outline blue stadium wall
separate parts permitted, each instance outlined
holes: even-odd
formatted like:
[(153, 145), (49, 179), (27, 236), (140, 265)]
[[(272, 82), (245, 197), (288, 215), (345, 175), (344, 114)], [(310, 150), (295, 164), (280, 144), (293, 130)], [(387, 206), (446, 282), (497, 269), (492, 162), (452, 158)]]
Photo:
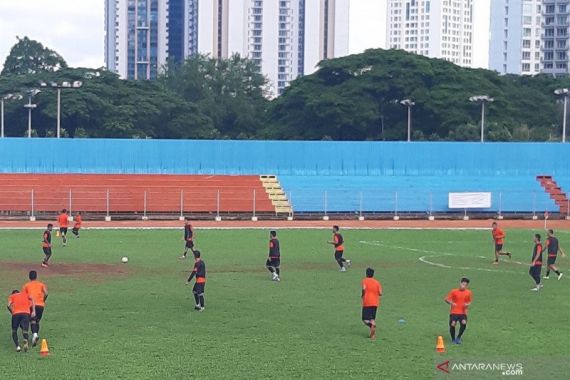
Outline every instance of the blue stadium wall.
[(465, 175), (474, 176), (505, 175), (509, 176), (547, 174), (570, 176), (570, 144), (552, 143), (507, 143), (395, 142), (248, 141), (91, 139), (6, 138), (0, 140), (0, 173), (67, 173), (234, 174), (321, 175), (395, 176), (426, 176)]

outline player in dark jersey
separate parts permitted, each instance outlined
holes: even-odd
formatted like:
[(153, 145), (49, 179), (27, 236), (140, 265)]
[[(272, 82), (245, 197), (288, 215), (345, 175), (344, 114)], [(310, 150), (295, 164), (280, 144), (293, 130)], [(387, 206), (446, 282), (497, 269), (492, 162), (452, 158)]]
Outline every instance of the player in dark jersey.
[(558, 253), (559, 252), (561, 253), (562, 257), (566, 256), (564, 252), (560, 247), (558, 239), (554, 236), (554, 232), (551, 228), (548, 231), (548, 237), (546, 241), (546, 246), (542, 251), (546, 250), (548, 255), (547, 258), (547, 271), (544, 279), (549, 279), (550, 271), (554, 271), (557, 275), (557, 279), (560, 280), (563, 275), (555, 265)]
[(348, 260), (343, 257), (344, 251), (344, 241), (343, 237), (339, 232), (339, 227), (335, 225), (333, 228), (333, 237), (332, 241), (327, 242), (333, 245), (335, 249), (335, 254), (334, 252), (335, 259), (340, 267), (340, 272), (346, 272), (346, 267), (344, 266), (344, 262), (349, 268), (351, 265), (351, 260)]
[(534, 234), (534, 242), (535, 244), (533, 249), (531, 265), (529, 271), (529, 273), (535, 282), (535, 287), (530, 290), (532, 291), (539, 291), (542, 287), (541, 280), (542, 258), (542, 254), (543, 250), (541, 240), (541, 234)]
[(190, 221), (189, 217), (185, 218), (184, 235), (185, 246), (183, 254), (180, 258), (181, 259), (186, 259), (187, 255), (187, 253), (189, 249), (195, 254), (194, 245), (194, 233), (193, 228), (190, 222)]
[(189, 284), (195, 276), (196, 280), (193, 288), (193, 292), (196, 303), (195, 310), (204, 311), (205, 307), (204, 297), (206, 278), (206, 267), (204, 262), (201, 258), (201, 254), (199, 250), (194, 251), (195, 263), (194, 267), (187, 281), (187, 284)]
[(279, 241), (277, 237), (277, 231), (270, 231), (269, 252), (268, 258), (266, 262), (266, 267), (272, 274), (272, 280), (278, 282), (280, 281), (280, 245)]
[(41, 266), (45, 268), (48, 267), (48, 262), (52, 254), (52, 251), (51, 246), (52, 248), (51, 239), (51, 232), (53, 228), (53, 223), (52, 225), (51, 223), (47, 225), (47, 229), (45, 230), (43, 234), (42, 245), (44, 256)]

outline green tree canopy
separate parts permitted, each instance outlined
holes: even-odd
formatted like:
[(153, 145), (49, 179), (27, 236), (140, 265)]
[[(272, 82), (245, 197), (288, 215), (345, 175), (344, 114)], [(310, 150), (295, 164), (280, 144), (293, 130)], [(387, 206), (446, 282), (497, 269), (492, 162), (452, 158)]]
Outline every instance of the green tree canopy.
[[(321, 62), (319, 70), (314, 74), (296, 80), (281, 97), (272, 102), (267, 115), (271, 123), (267, 130), (267, 137), (282, 139), (321, 139), (326, 136), (336, 140), (352, 140), (375, 139), (400, 140), (405, 139), (407, 131), (407, 109), (398, 103), (404, 99), (412, 99), (416, 104), (412, 110), (414, 138), (430, 140), (479, 140), (480, 105), (469, 102), (469, 97), (476, 95), (491, 95), (496, 101), (488, 105), (486, 138), (491, 141), (504, 141), (517, 139), (546, 140), (559, 136), (559, 126), (562, 116), (553, 94), (554, 88), (570, 86), (569, 78), (554, 78), (544, 75), (533, 77), (511, 75), (503, 76), (488, 70), (462, 68), (444, 60), (432, 59), (395, 50), (376, 49), (360, 54)], [(541, 132), (529, 133), (529, 129)]]
[(43, 46), (42, 44), (27, 37), (22, 38), (18, 38), (18, 42), (12, 47), (8, 56), (5, 61), (1, 75), (26, 75), (44, 72), (54, 72), (67, 67), (65, 60), (59, 54), (52, 50)]

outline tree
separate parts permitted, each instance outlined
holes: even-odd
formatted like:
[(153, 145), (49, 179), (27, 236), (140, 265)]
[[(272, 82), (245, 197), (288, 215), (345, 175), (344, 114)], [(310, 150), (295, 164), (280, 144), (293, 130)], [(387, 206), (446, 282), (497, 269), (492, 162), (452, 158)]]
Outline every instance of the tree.
[(228, 59), (216, 59), (202, 55), (197, 55), (190, 58), (182, 64), (170, 63), (165, 73), (159, 81), (166, 91), (195, 104), (212, 121), (214, 130), (209, 132), (201, 131), (207, 135), (231, 138), (250, 138), (255, 137), (264, 125), (264, 117), (267, 104), (268, 89), (267, 80), (258, 70), (253, 61), (243, 58), (236, 54)]
[[(271, 102), (267, 113), (270, 124), (263, 135), (278, 139), (319, 139), (326, 135), (336, 140), (356, 140), (376, 138), (391, 140), (403, 140), (406, 135), (406, 110), (398, 104), (402, 99), (412, 99), (417, 104), (413, 109), (413, 127), (416, 138), (432, 140), (478, 140), (480, 136), (476, 126), (480, 124), (481, 106), (468, 102), (469, 96), (485, 94), (495, 97), (495, 102), (487, 106), (488, 127), (486, 133), (490, 141), (510, 141), (515, 131), (525, 125), (538, 132), (527, 133), (528, 139), (545, 141), (551, 137), (552, 125), (560, 124), (561, 117), (557, 110), (552, 91), (557, 87), (570, 87), (570, 78), (554, 78), (544, 75), (533, 77), (511, 75), (503, 76), (488, 70), (462, 68), (446, 61), (419, 56), (401, 51), (375, 49), (361, 54), (323, 61), (317, 73), (295, 80), (282, 96)], [(524, 137), (524, 132), (516, 134), (517, 138)], [(379, 133), (381, 125), (383, 133)]]
[(12, 47), (4, 65), (1, 75), (26, 75), (44, 72), (54, 72), (67, 67), (65, 60), (56, 52), (43, 46), (42, 44), (27, 37), (22, 38), (18, 38), (18, 42)]

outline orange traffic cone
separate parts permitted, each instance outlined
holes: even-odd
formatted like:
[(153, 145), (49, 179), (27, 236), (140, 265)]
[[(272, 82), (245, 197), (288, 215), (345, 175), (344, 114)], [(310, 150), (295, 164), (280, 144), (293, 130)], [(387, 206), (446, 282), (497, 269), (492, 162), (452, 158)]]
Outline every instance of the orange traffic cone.
[(436, 349), (437, 352), (441, 353), (445, 352), (445, 350), (444, 341), (442, 336), (438, 336), (437, 340)]
[(47, 341), (46, 339), (42, 339), (41, 343), (40, 354), (42, 356), (47, 356), (49, 355), (49, 351)]

